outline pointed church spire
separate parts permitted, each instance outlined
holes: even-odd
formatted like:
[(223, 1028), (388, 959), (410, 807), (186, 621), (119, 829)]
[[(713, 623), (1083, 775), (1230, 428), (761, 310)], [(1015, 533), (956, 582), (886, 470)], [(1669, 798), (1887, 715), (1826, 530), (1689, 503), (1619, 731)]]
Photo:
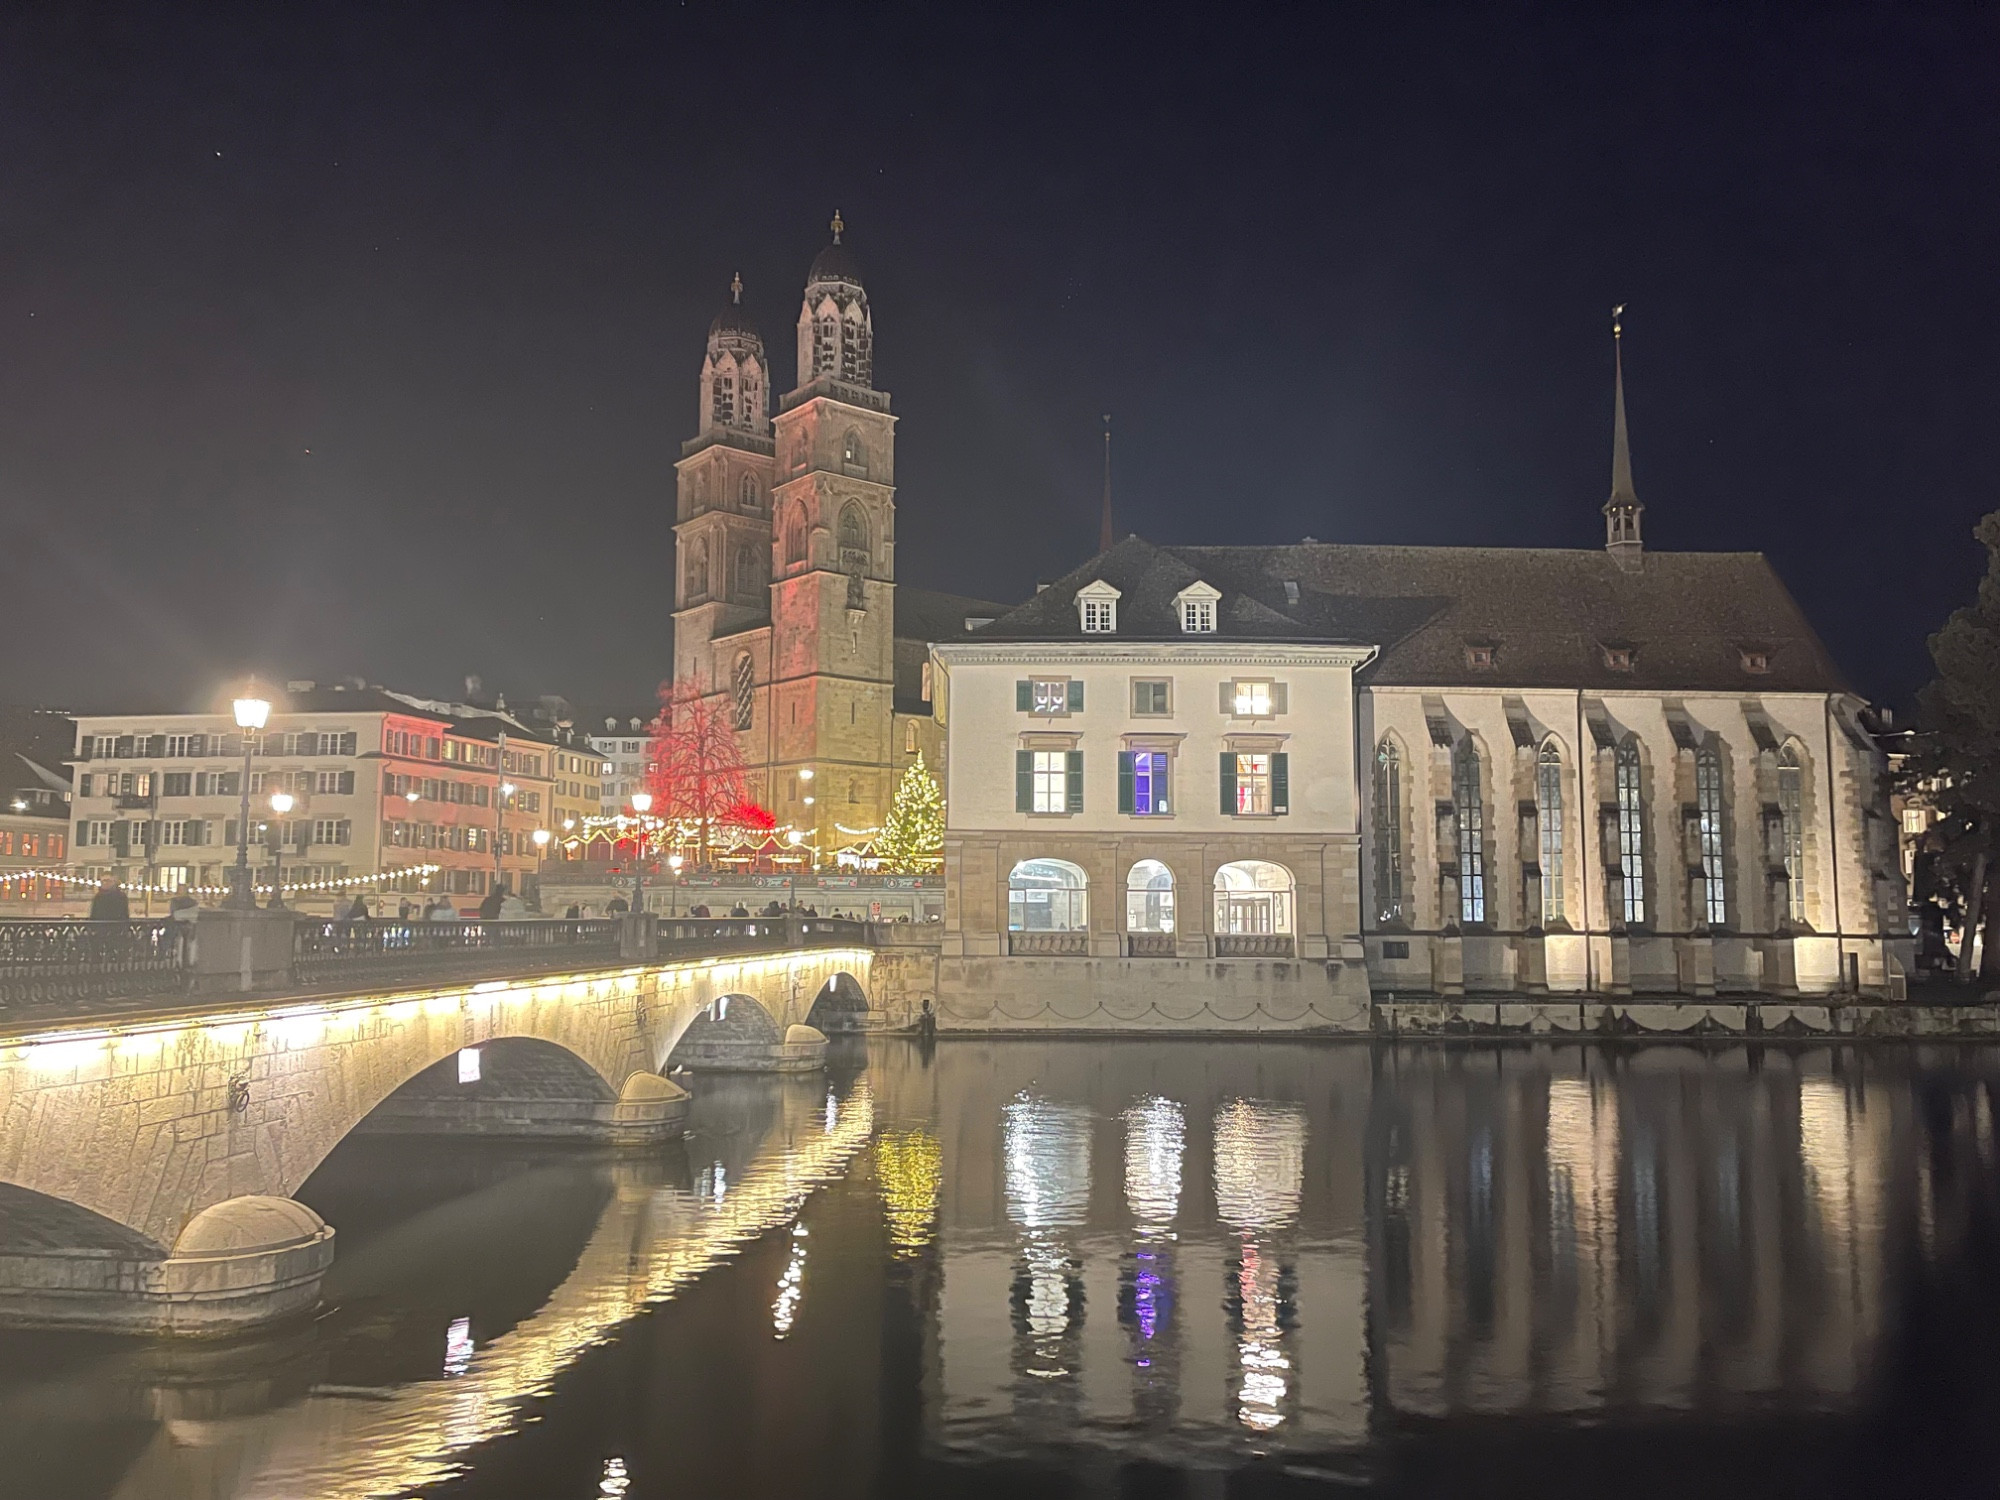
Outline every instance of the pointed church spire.
[(1614, 436), (1611, 495), (1602, 509), (1606, 519), (1606, 548), (1621, 568), (1635, 569), (1643, 565), (1641, 526), (1642, 503), (1638, 500), (1632, 479), (1627, 422), (1622, 373), (1622, 319), (1626, 305), (1620, 303), (1613, 311), (1614, 363)]
[(1100, 552), (1109, 551), (1114, 544), (1114, 536), (1111, 483), (1111, 416), (1106, 413), (1103, 417), (1104, 435), (1104, 459), (1102, 509), (1100, 535)]

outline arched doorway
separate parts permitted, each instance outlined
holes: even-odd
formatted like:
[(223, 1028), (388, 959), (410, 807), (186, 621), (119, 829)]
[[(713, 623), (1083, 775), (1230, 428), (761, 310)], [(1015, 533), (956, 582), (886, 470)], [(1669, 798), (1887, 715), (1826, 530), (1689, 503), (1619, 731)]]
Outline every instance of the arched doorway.
[(1019, 862), (1010, 873), (1008, 889), (1008, 922), (1011, 951), (1018, 954), (1080, 954), (1088, 952), (1088, 905), (1087, 878), (1082, 868), (1065, 860), (1040, 858)]
[(1290, 957), (1294, 950), (1294, 881), (1289, 869), (1272, 861), (1244, 860), (1223, 865), (1217, 870), (1214, 885), (1216, 954), (1224, 956)]
[(1175, 950), (1175, 897), (1172, 871), (1160, 860), (1148, 859), (1136, 862), (1129, 871), (1127, 881), (1126, 924), (1129, 951), (1132, 956), (1171, 956)]

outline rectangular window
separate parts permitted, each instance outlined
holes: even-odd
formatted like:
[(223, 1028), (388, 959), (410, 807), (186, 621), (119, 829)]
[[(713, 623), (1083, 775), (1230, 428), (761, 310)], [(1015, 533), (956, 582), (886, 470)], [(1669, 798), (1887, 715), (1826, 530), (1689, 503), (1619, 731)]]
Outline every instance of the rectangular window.
[(1272, 684), (1267, 681), (1239, 681), (1234, 684), (1233, 701), (1233, 713), (1240, 717), (1270, 717), (1273, 712), (1273, 701)]
[(1115, 631), (1116, 601), (1111, 599), (1087, 599), (1082, 600), (1082, 628), (1087, 633), (1109, 633)]
[(1058, 716), (1081, 712), (1083, 707), (1083, 683), (1070, 679), (1025, 679), (1017, 682), (1017, 710), (1043, 716)]
[(312, 822), (312, 842), (322, 845), (347, 845), (351, 839), (351, 821), (346, 819), (323, 819)]
[(77, 785), (77, 797), (88, 798), (93, 795), (94, 773), (81, 773), (78, 778)]
[(1271, 813), (1271, 755), (1262, 753), (1247, 753), (1235, 755), (1236, 781), (1236, 801), (1235, 812), (1239, 815), (1263, 815)]
[(1031, 810), (1038, 813), (1060, 813), (1067, 812), (1066, 757), (1063, 751), (1034, 751), (1032, 755), (1033, 788)]
[(1200, 599), (1191, 599), (1182, 601), (1182, 627), (1185, 633), (1213, 633), (1216, 628), (1216, 609), (1214, 600)]
[(1161, 816), (1170, 813), (1169, 791), (1170, 755), (1161, 751), (1121, 752), (1119, 771), (1119, 811), (1137, 816)]
[(186, 772), (167, 772), (161, 776), (161, 796), (166, 797), (185, 797), (191, 795), (193, 778), (192, 773)]
[(1134, 716), (1166, 716), (1170, 714), (1170, 679), (1134, 679), (1132, 685), (1132, 712)]

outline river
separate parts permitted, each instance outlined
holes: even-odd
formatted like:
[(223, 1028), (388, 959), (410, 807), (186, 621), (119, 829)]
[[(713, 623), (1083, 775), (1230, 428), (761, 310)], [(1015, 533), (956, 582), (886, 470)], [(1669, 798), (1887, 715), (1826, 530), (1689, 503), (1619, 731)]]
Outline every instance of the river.
[(2000, 1049), (966, 1040), (843, 1044), (827, 1077), (701, 1079), (685, 1141), (647, 1158), (355, 1137), (300, 1192), (341, 1235), (322, 1315), (309, 1325), (235, 1344), (173, 1345), (20, 1333), (0, 1338), (0, 1495), (28, 1500), (316, 1500), (412, 1494), (470, 1500), (595, 1500), (599, 1497), (1550, 1495), (2000, 1494), (2000, 1292), (1994, 1101)]

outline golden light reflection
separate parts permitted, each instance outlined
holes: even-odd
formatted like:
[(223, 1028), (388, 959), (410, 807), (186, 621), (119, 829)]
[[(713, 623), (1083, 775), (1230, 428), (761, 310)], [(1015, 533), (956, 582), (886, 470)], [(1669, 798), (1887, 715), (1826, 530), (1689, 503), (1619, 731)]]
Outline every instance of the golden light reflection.
[(1296, 1104), (1239, 1098), (1217, 1111), (1214, 1128), (1215, 1189), (1218, 1214), (1224, 1222), (1239, 1229), (1269, 1230), (1290, 1224), (1297, 1218), (1301, 1202), (1307, 1121), (1303, 1108)]
[(913, 1257), (934, 1241), (942, 1174), (942, 1152), (937, 1136), (927, 1131), (885, 1132), (875, 1144), (877, 1177), (883, 1201), (892, 1252), (899, 1258)]
[(1552, 1079), (1548, 1089), (1546, 1146), (1552, 1234), (1567, 1226), (1581, 1244), (1608, 1249), (1614, 1241), (1617, 1221), (1618, 1117), (1609, 1097), (1600, 1100), (1587, 1079)]
[[(315, 1396), (264, 1419), (258, 1466), (238, 1473), (231, 1500), (370, 1500), (436, 1485), (462, 1472), (465, 1450), (517, 1429), (523, 1402), (549, 1393), (560, 1373), (650, 1305), (672, 1299), (688, 1284), (762, 1234), (797, 1218), (810, 1193), (843, 1173), (874, 1132), (874, 1105), (864, 1084), (840, 1103), (833, 1133), (801, 1132), (794, 1146), (770, 1146), (731, 1183), (728, 1195), (704, 1201), (673, 1187), (615, 1194), (572, 1272), (534, 1316), (476, 1349), (462, 1374), (403, 1388), (390, 1399), (365, 1403)], [(127, 1485), (131, 1496), (158, 1493)], [(143, 1486), (149, 1477), (136, 1471), (132, 1479)]]

